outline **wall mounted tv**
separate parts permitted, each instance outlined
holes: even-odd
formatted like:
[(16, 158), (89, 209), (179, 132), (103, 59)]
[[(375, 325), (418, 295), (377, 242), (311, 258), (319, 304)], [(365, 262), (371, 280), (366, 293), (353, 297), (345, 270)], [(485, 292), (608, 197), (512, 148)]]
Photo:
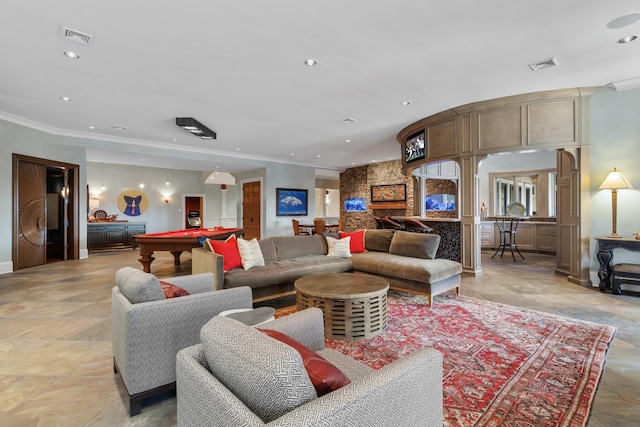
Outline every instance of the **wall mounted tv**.
[(411, 136), (406, 140), (404, 145), (405, 153), (405, 163), (409, 163), (418, 160), (425, 159), (425, 132), (421, 131)]

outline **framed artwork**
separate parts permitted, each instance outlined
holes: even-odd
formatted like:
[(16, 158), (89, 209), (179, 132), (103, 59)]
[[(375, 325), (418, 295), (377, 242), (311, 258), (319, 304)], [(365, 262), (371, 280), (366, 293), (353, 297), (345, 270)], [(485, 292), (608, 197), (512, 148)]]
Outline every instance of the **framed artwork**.
[(304, 189), (296, 189), (276, 188), (276, 199), (277, 203), (276, 208), (276, 216), (308, 216), (308, 190)]
[(376, 202), (406, 201), (406, 184), (392, 184), (390, 185), (383, 185), (371, 186), (371, 202)]
[(148, 207), (149, 203), (147, 196), (141, 190), (127, 190), (118, 195), (117, 205), (121, 212), (128, 216), (138, 216), (144, 213)]
[(367, 209), (366, 198), (355, 197), (354, 198), (346, 199), (345, 202), (345, 212), (355, 212), (366, 211)]

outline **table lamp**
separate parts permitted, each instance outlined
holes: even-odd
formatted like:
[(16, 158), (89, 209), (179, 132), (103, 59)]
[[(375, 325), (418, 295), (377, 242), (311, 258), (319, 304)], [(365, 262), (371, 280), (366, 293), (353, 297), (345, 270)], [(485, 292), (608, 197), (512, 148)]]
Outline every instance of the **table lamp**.
[(612, 233), (606, 237), (615, 238), (621, 238), (622, 236), (617, 233), (617, 190), (633, 188), (620, 171), (618, 171), (615, 167), (614, 170), (609, 172), (607, 176), (598, 189), (608, 189), (612, 191)]

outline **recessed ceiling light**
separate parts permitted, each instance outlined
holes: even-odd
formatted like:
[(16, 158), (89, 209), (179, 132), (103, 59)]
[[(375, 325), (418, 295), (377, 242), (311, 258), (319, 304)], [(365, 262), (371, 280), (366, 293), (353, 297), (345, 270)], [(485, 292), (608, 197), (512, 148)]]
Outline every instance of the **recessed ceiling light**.
[(318, 158), (322, 157), (319, 155), (314, 156), (317, 158)]
[(606, 25), (607, 28), (612, 29), (616, 29), (625, 27), (639, 21), (640, 19), (640, 13), (633, 13), (626, 15), (622, 16), (611, 21)]
[(305, 65), (312, 67), (317, 65), (317, 60), (311, 58), (304, 61)]
[(291, 157), (292, 156), (296, 155), (294, 153), (290, 153)]
[(400, 103), (400, 105), (405, 106), (406, 106), (410, 105), (410, 101), (404, 101)]
[(177, 142), (179, 140), (176, 138), (172, 138), (173, 143), (174, 142)]
[(346, 139), (346, 140), (344, 141), (348, 143), (352, 141), (350, 139)]
[(236, 151), (240, 151), (240, 148), (236, 148)]
[(72, 101), (72, 98), (64, 96), (60, 97), (60, 100), (65, 101), (65, 102)]
[(88, 126), (88, 128), (92, 130), (95, 129), (95, 126)]
[(619, 40), (618, 41), (619, 44), (625, 44), (633, 41), (637, 39), (638, 37), (634, 35), (629, 35), (631, 36), (627, 36)]
[(66, 56), (69, 58), (74, 59), (79, 59), (80, 57), (77, 53), (70, 51), (65, 51), (64, 54)]

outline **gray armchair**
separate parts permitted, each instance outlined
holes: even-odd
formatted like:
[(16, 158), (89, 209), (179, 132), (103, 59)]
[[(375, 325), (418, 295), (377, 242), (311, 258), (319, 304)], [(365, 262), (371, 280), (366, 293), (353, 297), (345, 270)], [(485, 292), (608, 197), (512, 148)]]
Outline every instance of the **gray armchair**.
[(209, 273), (162, 279), (188, 291), (190, 295), (166, 299), (158, 280), (154, 275), (125, 266), (116, 273), (116, 286), (112, 290), (112, 341), (114, 360), (114, 372), (120, 374), (128, 392), (131, 416), (141, 413), (141, 400), (159, 393), (175, 389), (176, 373), (175, 365), (176, 354), (179, 350), (199, 342), (199, 331), (205, 323), (224, 310), (242, 308), (252, 308), (251, 288), (246, 287), (214, 291), (214, 275)]
[(322, 313), (318, 308), (310, 308), (265, 324), (262, 328), (277, 330), (306, 345), (344, 372), (352, 382), (319, 398), (310, 382), (299, 354), (293, 348), (233, 319), (222, 317), (215, 317), (203, 327), (201, 334), (202, 343), (181, 350), (177, 356), (177, 413), (179, 426), (321, 426), (402, 426), (441, 427), (443, 422), (442, 356), (435, 348), (421, 349), (376, 371), (331, 349), (324, 349), (324, 327)]

